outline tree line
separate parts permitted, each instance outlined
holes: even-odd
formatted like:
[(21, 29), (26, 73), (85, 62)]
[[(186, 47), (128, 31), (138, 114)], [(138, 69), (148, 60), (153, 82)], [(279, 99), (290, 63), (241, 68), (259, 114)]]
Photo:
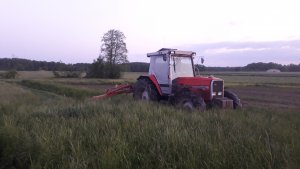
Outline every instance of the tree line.
[(67, 64), (60, 62), (56, 62), (38, 61), (25, 59), (17, 58), (0, 58), (0, 70), (8, 70), (27, 71), (35, 71), (39, 70), (54, 71), (87, 71), (90, 64), (86, 63)]
[[(39, 70), (54, 71), (83, 71), (87, 72), (91, 67), (92, 64), (88, 63), (67, 64), (60, 62), (56, 62), (38, 61), (25, 59), (15, 58), (0, 58), (0, 70), (6, 70), (29, 71), (35, 71)], [(257, 63), (252, 63), (247, 65), (243, 67), (208, 67), (201, 65), (196, 65), (200, 71), (266, 71), (270, 69), (277, 69), (283, 72), (300, 72), (300, 64), (295, 64), (283, 65), (275, 63), (269, 62), (271, 63), (264, 63), (261, 62)], [(130, 62), (118, 64), (120, 71), (131, 72), (148, 72), (150, 64), (143, 62)]]
[(300, 64), (295, 64), (283, 65), (271, 62), (269, 63), (264, 63), (261, 62), (257, 63), (253, 63), (249, 64), (241, 69), (244, 71), (265, 71), (271, 69), (277, 69), (283, 72), (299, 72), (300, 70)]
[(272, 69), (277, 69), (281, 71), (282, 72), (300, 72), (300, 64), (295, 64), (283, 65), (271, 62), (267, 63), (260, 62), (256, 63), (251, 63), (243, 67), (208, 67), (201, 65), (196, 65), (200, 71), (266, 71)]
[[(36, 71), (40, 70), (51, 71), (88, 71), (91, 67), (92, 63), (85, 63), (67, 64), (60, 62), (55, 62), (39, 61), (26, 59), (16, 58), (0, 58), (0, 70), (7, 70), (28, 71)], [(147, 72), (149, 68), (149, 63), (139, 62), (133, 62), (129, 63), (125, 63), (119, 64), (120, 69), (121, 71), (132, 72)]]

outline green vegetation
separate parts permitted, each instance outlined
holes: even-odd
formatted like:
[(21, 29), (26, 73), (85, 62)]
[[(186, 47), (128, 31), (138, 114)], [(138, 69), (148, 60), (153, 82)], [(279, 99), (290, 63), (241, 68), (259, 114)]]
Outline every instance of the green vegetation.
[(98, 59), (93, 62), (89, 68), (88, 72), (86, 77), (89, 78), (106, 78), (117, 79), (121, 77), (121, 68), (120, 66), (116, 64), (112, 64), (108, 62), (107, 62), (102, 58), (99, 57)]
[[(280, 87), (281, 83), (274, 87), (253, 86), (254, 82), (244, 86), (233, 85), (229, 87), (240, 95), (245, 106), (241, 111), (213, 109), (203, 112), (186, 112), (175, 107), (156, 103), (135, 102), (130, 95), (124, 95), (101, 101), (91, 101), (89, 98), (99, 86), (103, 89), (118, 83), (134, 80), (138, 73), (124, 73), (124, 79), (115, 80), (46, 78), (25, 80), (10, 80), (0, 81), (0, 168), (124, 168), (296, 168), (300, 167), (300, 121), (299, 106), (296, 100), (300, 99), (299, 89), (291, 86)], [(225, 76), (237, 79), (245, 76)], [(286, 81), (294, 81), (293, 77), (286, 77)], [(287, 98), (293, 98), (290, 102)], [(262, 106), (261, 102), (267, 103)]]

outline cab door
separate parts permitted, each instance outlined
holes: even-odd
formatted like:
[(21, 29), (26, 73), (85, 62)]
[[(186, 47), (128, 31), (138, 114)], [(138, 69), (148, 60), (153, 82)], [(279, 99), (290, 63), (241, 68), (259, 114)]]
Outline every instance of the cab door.
[(152, 56), (150, 62), (149, 75), (153, 74), (156, 78), (161, 89), (163, 94), (169, 94), (171, 93), (171, 89), (169, 83), (170, 82), (169, 75), (169, 57), (168, 57), (165, 55), (160, 55), (158, 56)]

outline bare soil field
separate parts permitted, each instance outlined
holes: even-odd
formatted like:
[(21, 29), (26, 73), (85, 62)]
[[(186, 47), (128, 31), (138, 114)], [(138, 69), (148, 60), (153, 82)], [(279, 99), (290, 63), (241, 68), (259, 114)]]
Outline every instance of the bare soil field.
[(228, 89), (233, 91), (239, 96), (242, 101), (242, 103), (245, 108), (250, 107), (257, 107), (275, 109), (295, 109), (300, 111), (300, 89), (298, 88), (277, 87), (255, 86), (233, 86)]

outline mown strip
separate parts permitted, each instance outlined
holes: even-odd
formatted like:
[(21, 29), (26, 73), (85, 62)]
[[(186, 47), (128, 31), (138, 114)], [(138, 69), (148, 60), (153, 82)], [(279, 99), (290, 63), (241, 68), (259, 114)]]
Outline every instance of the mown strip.
[(58, 85), (50, 84), (46, 84), (34, 81), (27, 80), (23, 80), (17, 83), (19, 84), (26, 87), (38, 90), (45, 91), (65, 96), (70, 97), (77, 99), (81, 99), (95, 95), (96, 93), (84, 90), (77, 89), (73, 88), (66, 87)]

